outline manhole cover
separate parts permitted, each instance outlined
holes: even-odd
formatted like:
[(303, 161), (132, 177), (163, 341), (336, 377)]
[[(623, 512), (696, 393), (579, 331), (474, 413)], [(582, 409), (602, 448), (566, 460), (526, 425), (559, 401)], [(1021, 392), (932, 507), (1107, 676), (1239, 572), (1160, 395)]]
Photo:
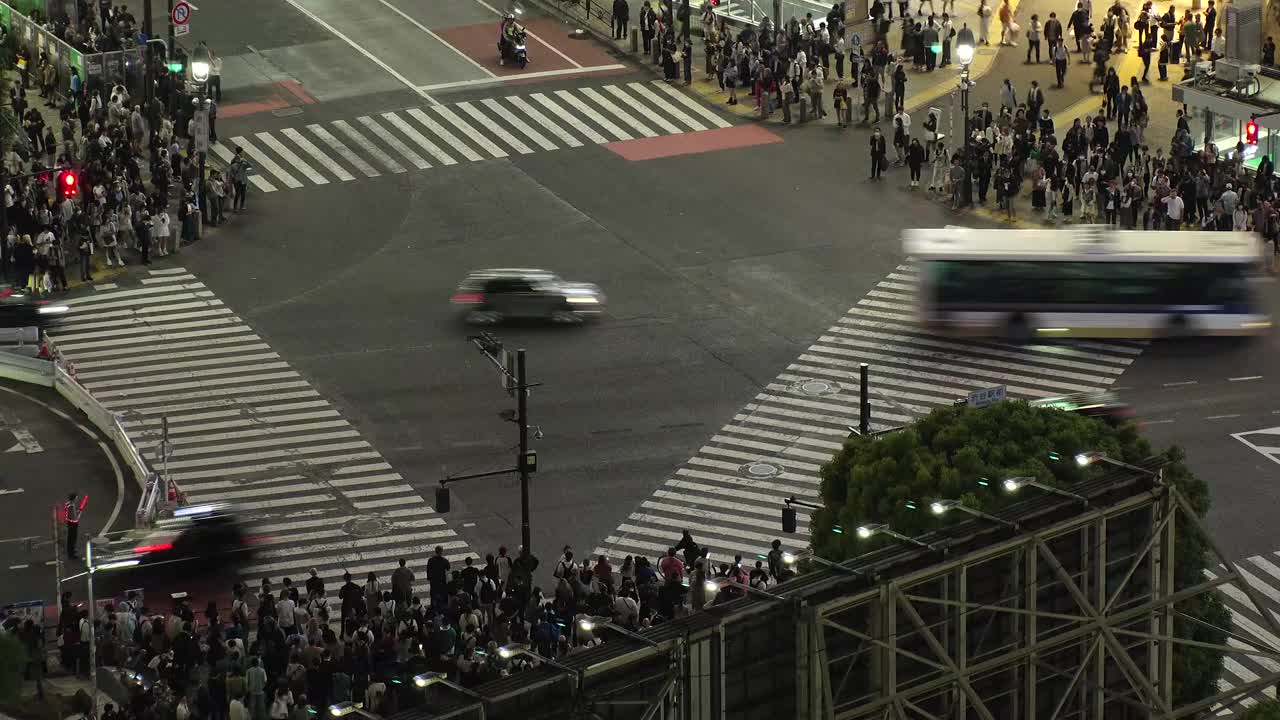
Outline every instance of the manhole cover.
[(758, 461), (744, 465), (742, 469), (749, 475), (756, 478), (769, 478), (777, 476), (782, 470), (778, 467), (770, 463)]
[(376, 516), (362, 516), (353, 519), (345, 523), (342, 528), (346, 534), (359, 537), (376, 536), (385, 533), (389, 527), (389, 523), (385, 520)]
[(289, 107), (273, 111), (272, 110), (272, 115), (276, 117), (289, 117), (299, 115), (303, 113), (303, 109), (299, 107)]
[(802, 380), (794, 382), (790, 385), (793, 391), (812, 396), (824, 396), (836, 394), (840, 392), (840, 385), (829, 381), (813, 379), (815, 380)]

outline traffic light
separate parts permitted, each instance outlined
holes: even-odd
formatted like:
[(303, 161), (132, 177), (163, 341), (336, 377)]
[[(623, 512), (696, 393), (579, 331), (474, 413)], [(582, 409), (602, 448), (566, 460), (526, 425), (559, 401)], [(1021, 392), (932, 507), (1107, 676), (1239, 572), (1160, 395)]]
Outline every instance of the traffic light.
[(782, 508), (782, 529), (784, 533), (795, 533), (797, 529), (797, 511), (789, 506)]
[(175, 54), (167, 63), (167, 68), (171, 73), (180, 74), (185, 72), (186, 66), (186, 57), (180, 54)]
[(450, 492), (448, 488), (443, 485), (435, 489), (435, 511), (442, 514), (448, 513), (450, 509)]
[(1258, 145), (1258, 124), (1252, 119), (1247, 122), (1245, 130), (1245, 143), (1249, 145)]
[(59, 192), (62, 198), (74, 198), (79, 196), (79, 184), (77, 171), (72, 170), (67, 170), (60, 173), (58, 179)]

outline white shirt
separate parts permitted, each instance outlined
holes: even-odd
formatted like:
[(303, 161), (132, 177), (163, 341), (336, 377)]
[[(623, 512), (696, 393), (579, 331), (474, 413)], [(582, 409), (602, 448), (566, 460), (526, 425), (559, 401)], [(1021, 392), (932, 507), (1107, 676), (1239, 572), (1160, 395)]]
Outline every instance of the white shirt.
[(1184, 202), (1181, 197), (1175, 196), (1168, 196), (1161, 201), (1165, 203), (1168, 217), (1173, 220), (1181, 220), (1183, 216), (1184, 206)]
[(295, 621), (294, 613), (295, 609), (295, 604), (292, 599), (287, 598), (276, 603), (276, 607), (278, 618), (278, 623), (281, 628), (292, 628)]

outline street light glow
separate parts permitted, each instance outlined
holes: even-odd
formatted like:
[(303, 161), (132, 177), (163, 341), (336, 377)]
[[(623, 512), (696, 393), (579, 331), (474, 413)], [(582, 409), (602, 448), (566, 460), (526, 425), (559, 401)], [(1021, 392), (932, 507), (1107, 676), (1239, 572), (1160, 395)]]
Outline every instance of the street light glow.
[(968, 66), (972, 60), (975, 53), (976, 45), (974, 35), (972, 30), (965, 26), (960, 29), (957, 33), (956, 51), (957, 59), (962, 67)]
[(887, 526), (883, 524), (877, 524), (873, 525), (863, 525), (858, 527), (856, 531), (859, 538), (868, 539)]
[(1003, 480), (1003, 487), (1006, 492), (1015, 492), (1023, 486), (1023, 484), (1019, 478), (1011, 478)]
[(782, 560), (785, 565), (794, 565), (798, 560), (797, 556), (792, 553), (788, 552), (784, 552), (782, 556)]
[(932, 513), (936, 515), (943, 515), (948, 511), (958, 506), (960, 502), (953, 500), (938, 500), (931, 502), (930, 507)]

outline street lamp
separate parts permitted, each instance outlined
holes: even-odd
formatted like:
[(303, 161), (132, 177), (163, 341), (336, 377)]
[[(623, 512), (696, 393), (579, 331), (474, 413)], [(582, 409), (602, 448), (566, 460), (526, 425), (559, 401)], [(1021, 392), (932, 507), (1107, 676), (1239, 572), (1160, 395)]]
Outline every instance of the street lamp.
[(1013, 477), (1002, 480), (1002, 486), (1005, 491), (1011, 493), (1015, 492), (1025, 486), (1033, 487), (1049, 493), (1077, 500), (1087, 507), (1089, 504), (1089, 500), (1083, 496), (1040, 482), (1031, 477)]
[(352, 714), (356, 714), (369, 720), (382, 720), (376, 715), (365, 711), (361, 707), (350, 701), (346, 701), (329, 705), (329, 715), (335, 718), (341, 718)]
[(1075, 455), (1075, 460), (1078, 466), (1083, 467), (1100, 462), (1135, 471), (1151, 476), (1159, 480), (1161, 474), (1144, 468), (1112, 458), (1100, 451), (1090, 451)]
[(1018, 524), (981, 511), (970, 507), (957, 500), (943, 499), (930, 502), (930, 509), (933, 514), (940, 516), (953, 509), (961, 511), (973, 516), (996, 523), (1015, 530), (1019, 529)]
[(486, 698), (478, 693), (448, 680), (447, 674), (442, 672), (428, 672), (414, 676), (412, 680), (415, 686), (424, 690), (431, 685), (439, 684), (478, 700), (478, 704), (481, 720), (485, 718)]
[(704, 588), (708, 594), (717, 594), (722, 588), (729, 587), (741, 590), (748, 594), (756, 595), (768, 599), (778, 601), (787, 601), (787, 599), (781, 596), (761, 590), (752, 586), (739, 583), (728, 577), (717, 577), (708, 579), (704, 583)]
[(856, 530), (858, 537), (862, 539), (868, 539), (878, 534), (889, 536), (900, 541), (905, 542), (929, 549), (933, 549), (931, 545), (922, 541), (896, 532), (891, 529), (888, 524), (881, 523), (877, 524), (860, 525)]
[(782, 556), (783, 563), (789, 567), (793, 567), (802, 559), (810, 560), (820, 565), (846, 573), (856, 575), (862, 575), (863, 573), (836, 562), (831, 561), (815, 554), (811, 549), (798, 555), (788, 552), (784, 552)]
[(961, 109), (963, 117), (963, 136), (960, 142), (961, 155), (964, 166), (964, 182), (962, 190), (962, 201), (966, 207), (972, 205), (972, 169), (969, 149), (970, 131), (969, 91), (971, 86), (970, 75), (970, 66), (976, 50), (975, 36), (972, 30), (968, 28), (967, 23), (957, 32), (956, 53), (960, 66), (960, 79)]
[(625, 636), (638, 640), (653, 647), (657, 647), (657, 642), (649, 638), (614, 623), (611, 618), (600, 616), (590, 616), (579, 619), (578, 625), (584, 632), (591, 632), (598, 627), (606, 627), (615, 631)]

